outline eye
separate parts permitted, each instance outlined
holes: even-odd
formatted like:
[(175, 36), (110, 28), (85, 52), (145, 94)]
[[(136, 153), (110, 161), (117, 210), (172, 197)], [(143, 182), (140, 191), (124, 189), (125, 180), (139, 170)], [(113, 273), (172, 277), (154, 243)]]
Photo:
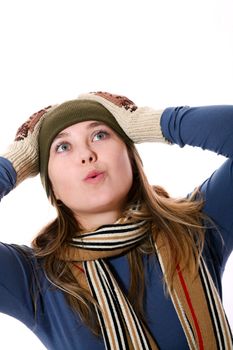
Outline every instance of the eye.
[(62, 153), (67, 151), (70, 150), (70, 144), (65, 142), (57, 145), (56, 146), (56, 152), (58, 153)]
[(105, 139), (109, 136), (109, 133), (107, 131), (101, 130), (99, 131), (94, 134), (93, 141), (97, 141)]

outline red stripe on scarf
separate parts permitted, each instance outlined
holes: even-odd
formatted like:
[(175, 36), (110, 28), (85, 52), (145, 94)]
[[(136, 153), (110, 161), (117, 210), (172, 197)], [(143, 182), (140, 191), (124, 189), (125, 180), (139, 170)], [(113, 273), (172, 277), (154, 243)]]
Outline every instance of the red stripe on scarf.
[(180, 266), (177, 266), (177, 270), (178, 274), (183, 290), (189, 307), (194, 323), (198, 337), (199, 347), (200, 350), (204, 350), (203, 340), (196, 316), (194, 310), (188, 290), (185, 282), (181, 271), (179, 267)]
[(79, 269), (82, 273), (86, 273), (85, 272), (83, 268), (79, 266), (74, 263), (73, 262), (73, 266), (74, 266)]

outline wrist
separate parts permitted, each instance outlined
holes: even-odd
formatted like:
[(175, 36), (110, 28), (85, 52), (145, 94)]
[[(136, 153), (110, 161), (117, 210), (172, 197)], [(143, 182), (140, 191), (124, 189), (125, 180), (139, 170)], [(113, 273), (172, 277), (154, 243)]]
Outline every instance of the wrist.
[(0, 156), (0, 199), (7, 194), (15, 187), (17, 175), (14, 168), (12, 164), (9, 160), (4, 157)]
[(132, 117), (131, 122), (129, 126), (128, 135), (134, 143), (153, 142), (167, 142), (162, 132), (160, 123), (163, 110), (154, 110), (150, 108), (146, 107), (138, 108), (138, 109)]
[(7, 150), (2, 156), (10, 161), (17, 175), (16, 184), (17, 185), (27, 178), (31, 176), (35, 176), (39, 171), (38, 157), (38, 153), (34, 150), (31, 148), (30, 150), (28, 146), (25, 146), (21, 144), (19, 147), (19, 142), (14, 142)]

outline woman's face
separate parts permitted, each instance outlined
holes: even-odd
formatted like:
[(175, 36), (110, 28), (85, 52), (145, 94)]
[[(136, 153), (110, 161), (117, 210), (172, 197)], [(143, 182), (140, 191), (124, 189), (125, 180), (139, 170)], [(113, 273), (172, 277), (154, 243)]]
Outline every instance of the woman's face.
[(86, 217), (91, 214), (98, 214), (110, 212), (115, 213), (120, 213), (125, 203), (127, 195), (132, 185), (133, 179), (132, 169), (126, 145), (112, 129), (102, 122), (92, 121), (85, 121), (73, 125), (65, 129), (56, 136), (51, 146), (48, 168), (48, 172), (55, 196), (71, 209), (77, 218)]

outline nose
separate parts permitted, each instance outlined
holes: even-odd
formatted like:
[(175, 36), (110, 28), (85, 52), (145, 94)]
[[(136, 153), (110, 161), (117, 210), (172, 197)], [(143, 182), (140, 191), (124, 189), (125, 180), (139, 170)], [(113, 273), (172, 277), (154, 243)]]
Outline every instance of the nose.
[(81, 163), (83, 164), (87, 164), (95, 162), (97, 158), (96, 154), (92, 151), (92, 150), (88, 149), (86, 151), (81, 154)]
[(94, 159), (91, 155), (88, 159), (84, 158), (83, 157), (81, 163), (82, 161), (82, 164), (88, 163), (92, 163)]

